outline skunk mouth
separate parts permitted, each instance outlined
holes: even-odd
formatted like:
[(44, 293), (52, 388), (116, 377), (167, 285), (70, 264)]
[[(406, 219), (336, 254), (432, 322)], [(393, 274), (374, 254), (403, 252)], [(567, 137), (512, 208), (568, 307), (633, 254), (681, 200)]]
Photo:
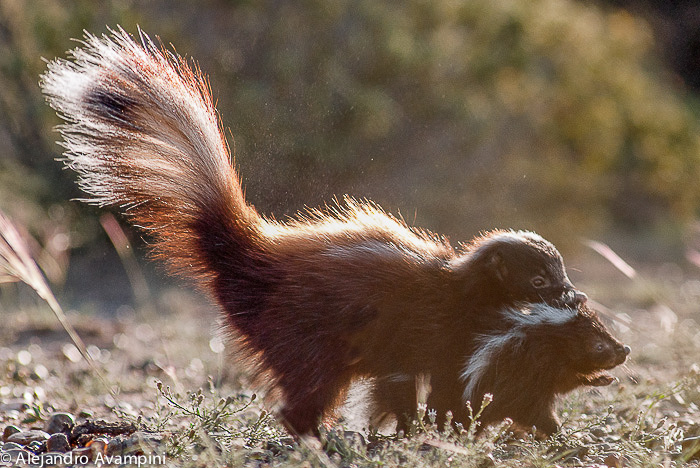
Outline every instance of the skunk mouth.
[(586, 381), (587, 385), (592, 386), (598, 387), (607, 386), (616, 381), (617, 381), (617, 378), (604, 372), (602, 373), (596, 374), (586, 377)]

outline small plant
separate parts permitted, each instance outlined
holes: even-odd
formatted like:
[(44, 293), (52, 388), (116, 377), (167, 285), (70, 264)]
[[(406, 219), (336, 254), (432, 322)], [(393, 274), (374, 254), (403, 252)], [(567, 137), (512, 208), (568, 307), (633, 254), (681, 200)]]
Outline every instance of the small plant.
[(218, 397), (210, 378), (207, 391), (201, 389), (181, 395), (172, 391), (170, 387), (158, 381), (156, 385), (159, 397), (164, 399), (169, 409), (163, 413), (158, 412), (152, 428), (161, 431), (179, 419), (186, 425), (177, 432), (171, 440), (173, 453), (181, 454), (192, 450), (197, 451), (213, 448), (218, 451), (232, 443), (235, 439), (243, 442), (243, 446), (251, 448), (267, 442), (281, 444), (282, 434), (274, 425), (274, 421), (268, 412), (264, 411), (252, 419), (251, 412), (247, 411), (256, 400), (255, 393), (251, 397), (239, 396)]

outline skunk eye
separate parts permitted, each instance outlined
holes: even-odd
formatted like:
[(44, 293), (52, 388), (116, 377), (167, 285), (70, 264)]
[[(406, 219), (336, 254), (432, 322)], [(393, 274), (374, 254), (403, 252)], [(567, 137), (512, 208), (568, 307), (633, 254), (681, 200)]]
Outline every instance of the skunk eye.
[(533, 287), (538, 288), (543, 288), (549, 286), (549, 281), (545, 278), (541, 276), (536, 276), (531, 279), (531, 283)]

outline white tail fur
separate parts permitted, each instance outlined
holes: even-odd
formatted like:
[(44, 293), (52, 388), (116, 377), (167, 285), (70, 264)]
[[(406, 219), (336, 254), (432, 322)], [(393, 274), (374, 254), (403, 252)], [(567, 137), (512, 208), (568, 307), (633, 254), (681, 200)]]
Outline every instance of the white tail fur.
[(84, 47), (71, 51), (73, 61), (57, 60), (50, 63), (41, 84), (50, 104), (68, 122), (60, 127), (66, 149), (67, 165), (79, 173), (81, 188), (93, 196), (90, 202), (102, 205), (134, 205), (162, 196), (183, 201), (182, 209), (187, 209), (187, 202), (200, 206), (237, 186), (226, 144), (222, 134), (207, 84), (198, 69), (193, 70), (181, 58), (162, 52), (147, 35), (141, 34), (141, 47), (121, 28), (110, 36), (100, 38), (86, 33)]
[[(50, 104), (67, 123), (59, 127), (64, 140), (66, 165), (80, 174), (80, 187), (92, 197), (85, 201), (100, 205), (114, 205), (124, 208), (140, 226), (152, 230), (156, 251), (177, 273), (209, 275), (212, 268), (212, 258), (220, 257), (215, 248), (228, 244), (232, 254), (249, 242), (251, 230), (256, 230), (263, 220), (245, 203), (239, 181), (232, 167), (228, 151), (206, 81), (198, 69), (190, 67), (182, 58), (161, 50), (146, 34), (140, 33), (141, 45), (120, 28), (109, 36), (96, 37), (87, 33), (82, 47), (71, 51), (72, 60), (58, 60), (51, 62), (42, 78), (41, 86)], [(214, 244), (205, 244), (211, 225), (226, 239)]]

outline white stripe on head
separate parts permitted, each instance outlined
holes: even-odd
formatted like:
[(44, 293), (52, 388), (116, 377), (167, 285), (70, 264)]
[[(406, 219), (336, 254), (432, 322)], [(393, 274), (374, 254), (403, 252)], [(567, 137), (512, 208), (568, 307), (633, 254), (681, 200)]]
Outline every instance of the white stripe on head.
[(554, 325), (563, 324), (575, 318), (578, 310), (566, 308), (558, 308), (542, 303), (532, 303), (515, 308), (505, 308), (502, 312), (507, 320), (512, 321), (516, 327), (522, 327), (546, 324), (550, 324)]
[(534, 248), (540, 247), (555, 248), (552, 244), (538, 234), (530, 231), (517, 231), (510, 230), (506, 231), (499, 231), (488, 233), (474, 240), (472, 244), (478, 246), (480, 249), (487, 248), (495, 244), (508, 245), (514, 245), (525, 244), (530, 245)]
[(515, 231), (515, 234), (521, 237), (537, 243), (551, 244), (551, 243), (535, 232), (522, 230), (517, 230), (519, 231)]
[(454, 269), (458, 269), (469, 263), (474, 261), (486, 252), (490, 251), (494, 246), (503, 245), (528, 245), (532, 248), (538, 250), (544, 249), (548, 251), (556, 252), (556, 248), (551, 243), (534, 232), (526, 231), (503, 230), (488, 232), (477, 237), (470, 242), (466, 253), (456, 257), (450, 262), (450, 266)]

